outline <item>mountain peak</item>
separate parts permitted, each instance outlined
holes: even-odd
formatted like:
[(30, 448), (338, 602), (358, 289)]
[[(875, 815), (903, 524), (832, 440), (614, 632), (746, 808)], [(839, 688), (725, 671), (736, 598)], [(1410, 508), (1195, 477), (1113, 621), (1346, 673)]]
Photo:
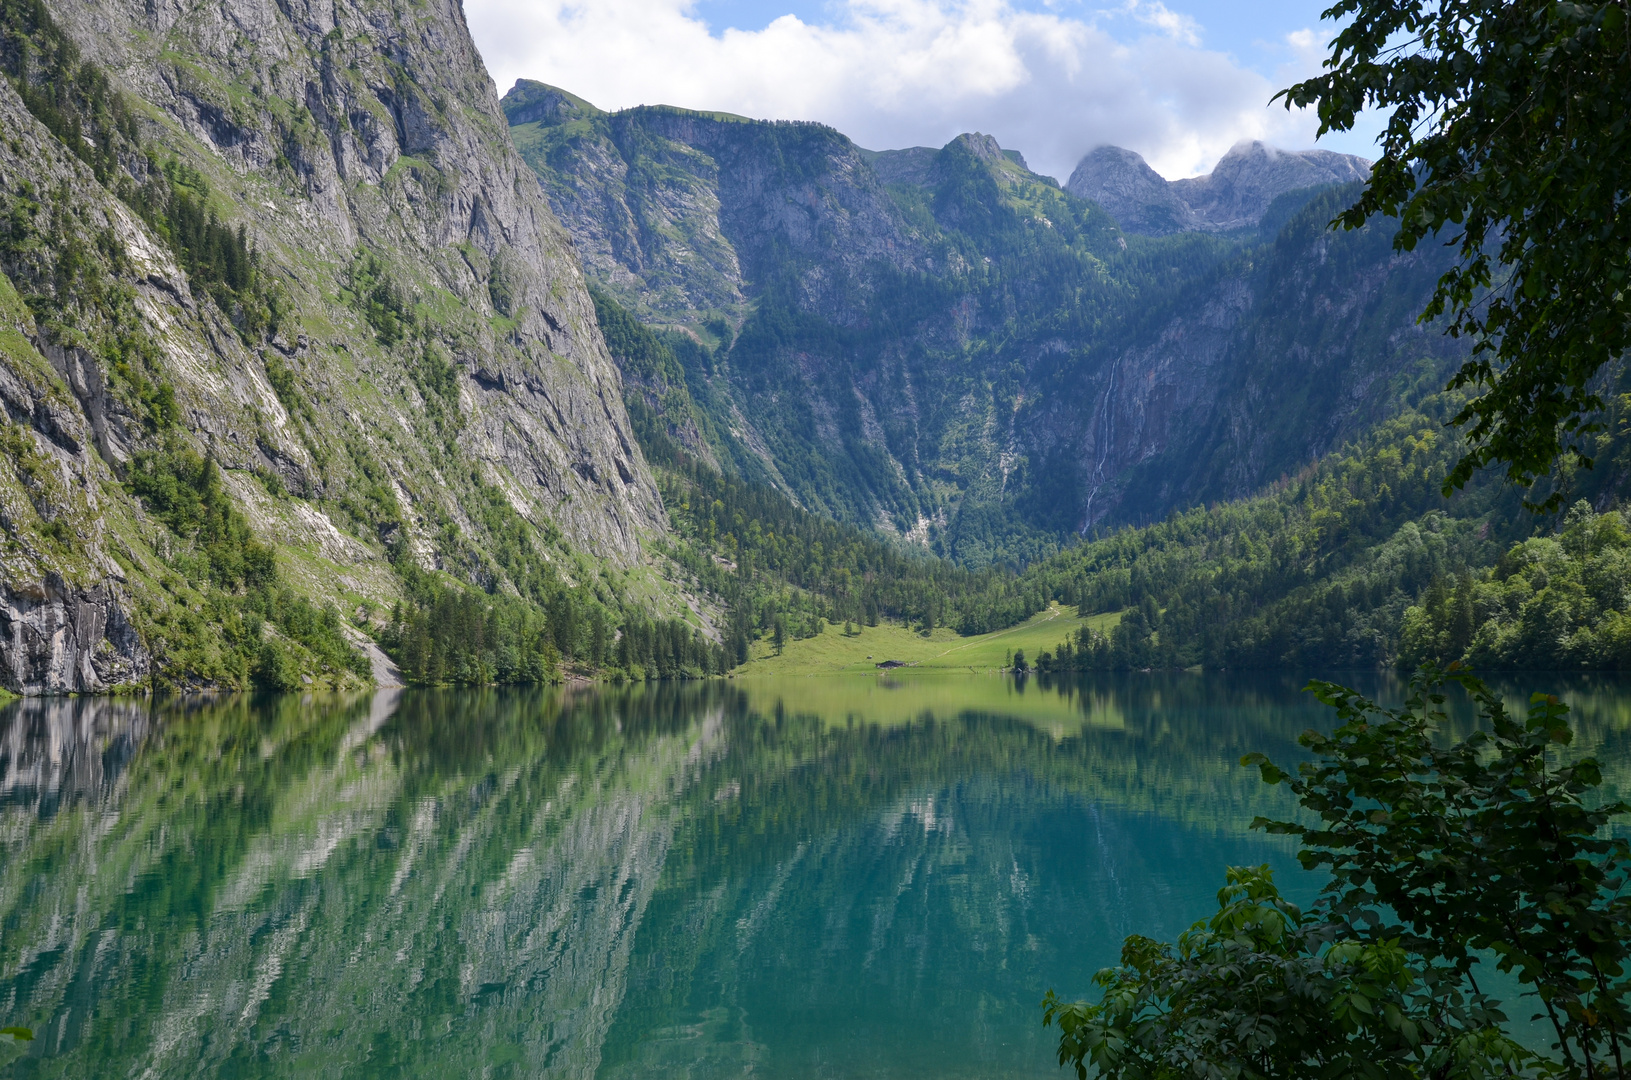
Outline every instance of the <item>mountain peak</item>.
[[(1002, 148), (993, 136), (977, 132), (960, 134), (940, 149), (920, 146), (896, 150), (875, 151), (860, 149), (861, 155), (885, 184), (905, 184), (926, 187), (933, 183), (935, 164), (947, 150), (965, 153), (976, 161), (1002, 170), (1004, 161), (1027, 173), (1031, 171), (1020, 151)], [(1043, 181), (1058, 186), (1050, 178)]]
[(559, 88), (534, 80), (518, 79), (510, 91), (499, 101), (508, 122), (511, 126), (532, 122), (559, 123), (572, 119), (600, 115), (602, 111), (584, 99)]
[(973, 132), (959, 135), (948, 143), (945, 149), (949, 149), (955, 146), (965, 150), (979, 161), (995, 162), (1004, 157), (1004, 152), (994, 137), (983, 133)]
[(1093, 149), (1081, 159), (1065, 186), (1066, 192), (1098, 202), (1129, 232), (1160, 235), (1197, 228), (1193, 212), (1165, 180), (1136, 152), (1116, 146), (1104, 145)]
[(1366, 179), (1371, 164), (1363, 158), (1324, 150), (1286, 151), (1255, 139), (1236, 143), (1207, 175), (1173, 181), (1164, 180), (1136, 152), (1113, 146), (1098, 146), (1082, 158), (1064, 190), (1102, 204), (1128, 231), (1156, 236), (1183, 231), (1223, 232), (1256, 226), (1275, 197), (1297, 190)]

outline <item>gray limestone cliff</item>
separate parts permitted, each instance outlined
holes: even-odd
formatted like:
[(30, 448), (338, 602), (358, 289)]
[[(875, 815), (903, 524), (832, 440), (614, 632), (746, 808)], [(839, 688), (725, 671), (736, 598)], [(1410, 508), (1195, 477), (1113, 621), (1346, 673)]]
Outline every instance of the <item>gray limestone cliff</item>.
[[(165, 614), (194, 604), (170, 585), (173, 540), (124, 486), (133, 456), (181, 445), (209, 458), (296, 590), (349, 611), (385, 610), (401, 593), (392, 553), (405, 544), (413, 562), (497, 590), (511, 589), (499, 546), (519, 543), (569, 584), (641, 562), (643, 539), (667, 527), (657, 490), (628, 426), (618, 372), (607, 353), (571, 242), (508, 137), (507, 124), (457, 3), (138, 3), (133, 0), (49, 0), (49, 16), (128, 109), (113, 167), (59, 137), (26, 105), (17, 76), (0, 81), (0, 207), (13, 223), (0, 250), (0, 388), (11, 424), (0, 497), (10, 541), (0, 577), (0, 682), (17, 691), (88, 691), (142, 679), (176, 641)], [(176, 239), (142, 208), (143, 182), (162, 170), (174, 190), (190, 190), (252, 253), (271, 318), (260, 320), (188, 273)], [(78, 280), (50, 270), (76, 234), (88, 235)], [(155, 423), (158, 389), (174, 408)]]
[(571, 233), (587, 270), (623, 304), (653, 324), (700, 325), (713, 315), (739, 325), (757, 288), (789, 276), (806, 305), (827, 309), (853, 308), (849, 287), (879, 261), (902, 269), (920, 265), (925, 253), (861, 150), (839, 132), (819, 124), (751, 121), (734, 115), (652, 106), (607, 113), (558, 88), (522, 79), (502, 100), (516, 144), (541, 181), (556, 212)]
[[(598, 283), (643, 320), (700, 337), (711, 349), (685, 374), (691, 390), (713, 401), (715, 428), (750, 446), (766, 477), (810, 507), (915, 540), (978, 565), (1035, 538), (1162, 516), (1175, 507), (1250, 493), (1328, 452), (1398, 407), (1391, 380), (1417, 364), (1439, 370), (1457, 351), (1413, 320), (1442, 265), (1430, 254), (1396, 258), (1381, 235), (1324, 236), (1330, 201), (1368, 173), (1364, 160), (1320, 151), (1288, 154), (1256, 143), (1236, 146), (1209, 176), (1170, 184), (1129, 150), (1096, 149), (1063, 189), (984, 133), (964, 133), (940, 149), (862, 150), (833, 130), (658, 107), (604, 113), (563, 90), (522, 81), (503, 98), (516, 140)], [(710, 333), (716, 315), (736, 333)]]
[(1256, 226), (1277, 197), (1296, 191), (1366, 179), (1370, 164), (1362, 158), (1323, 150), (1283, 151), (1259, 141), (1237, 143), (1207, 175), (1167, 182), (1135, 152), (1114, 146), (1097, 147), (1082, 158), (1064, 188), (1072, 194), (1098, 202), (1129, 232), (1157, 236), (1186, 231), (1225, 232)]

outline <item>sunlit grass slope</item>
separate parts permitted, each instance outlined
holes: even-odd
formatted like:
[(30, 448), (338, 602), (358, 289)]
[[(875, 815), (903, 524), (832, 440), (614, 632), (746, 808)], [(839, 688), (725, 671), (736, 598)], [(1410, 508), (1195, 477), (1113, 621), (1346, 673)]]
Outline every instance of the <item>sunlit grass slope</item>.
[(777, 657), (767, 640), (753, 644), (750, 660), (735, 672), (740, 677), (767, 675), (784, 676), (874, 672), (878, 663), (894, 659), (920, 670), (994, 671), (1005, 667), (1013, 653), (1022, 649), (1031, 660), (1042, 650), (1052, 650), (1067, 636), (1086, 624), (1107, 633), (1121, 618), (1118, 612), (1081, 617), (1057, 603), (1023, 623), (1000, 632), (961, 638), (954, 631), (940, 627), (927, 636), (900, 624), (884, 623), (874, 627), (859, 627), (857, 636), (844, 636), (841, 624), (828, 627), (825, 632), (812, 638), (787, 641), (782, 655)]

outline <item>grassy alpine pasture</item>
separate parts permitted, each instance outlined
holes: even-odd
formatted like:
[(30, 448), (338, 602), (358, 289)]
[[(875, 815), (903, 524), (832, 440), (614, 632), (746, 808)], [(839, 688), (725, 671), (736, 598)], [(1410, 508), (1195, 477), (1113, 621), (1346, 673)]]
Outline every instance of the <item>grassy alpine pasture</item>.
[(776, 656), (768, 639), (753, 643), (749, 660), (734, 673), (739, 679), (760, 676), (797, 676), (876, 672), (878, 663), (895, 659), (912, 670), (997, 671), (1007, 666), (1013, 653), (1022, 650), (1032, 662), (1039, 652), (1056, 648), (1065, 637), (1085, 625), (1107, 633), (1120, 619), (1120, 612), (1080, 616), (1073, 609), (1054, 604), (1022, 624), (989, 634), (961, 637), (950, 629), (938, 628), (926, 635), (898, 623), (882, 623), (874, 627), (858, 626), (855, 636), (845, 636), (842, 624), (831, 625), (813, 638), (786, 641), (782, 655)]

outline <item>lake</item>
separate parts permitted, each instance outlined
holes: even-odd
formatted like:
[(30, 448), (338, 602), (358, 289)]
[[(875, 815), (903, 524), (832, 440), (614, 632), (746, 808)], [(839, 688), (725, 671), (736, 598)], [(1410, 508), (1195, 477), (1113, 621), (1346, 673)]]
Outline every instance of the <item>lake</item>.
[[(169, 703), (89, 699), (15, 702), (0, 712), (0, 1024), (29, 1024), (38, 1037), (0, 1073), (18, 1077), (1057, 1077), (1054, 1031), (1040, 1026), (1043, 992), (1085, 997), (1128, 933), (1170, 938), (1212, 910), (1226, 865), (1269, 862), (1292, 898), (1306, 902), (1319, 883), (1296, 868), (1291, 845), (1249, 830), (1254, 815), (1289, 813), (1287, 802), (1235, 762), (1251, 750), (1293, 761), (1297, 733), (1332, 721), (1290, 675), (1106, 675), (1044, 685), (999, 676), (886, 676), (740, 680), (540, 691), (389, 691), (349, 700), (294, 697)], [(1579, 747), (1598, 755), (1621, 798), (1631, 773), (1631, 694), (1621, 681), (1532, 677), (1511, 688), (1561, 690), (1574, 707)], [(1356, 676), (1366, 691), (1397, 700), (1396, 680)]]

